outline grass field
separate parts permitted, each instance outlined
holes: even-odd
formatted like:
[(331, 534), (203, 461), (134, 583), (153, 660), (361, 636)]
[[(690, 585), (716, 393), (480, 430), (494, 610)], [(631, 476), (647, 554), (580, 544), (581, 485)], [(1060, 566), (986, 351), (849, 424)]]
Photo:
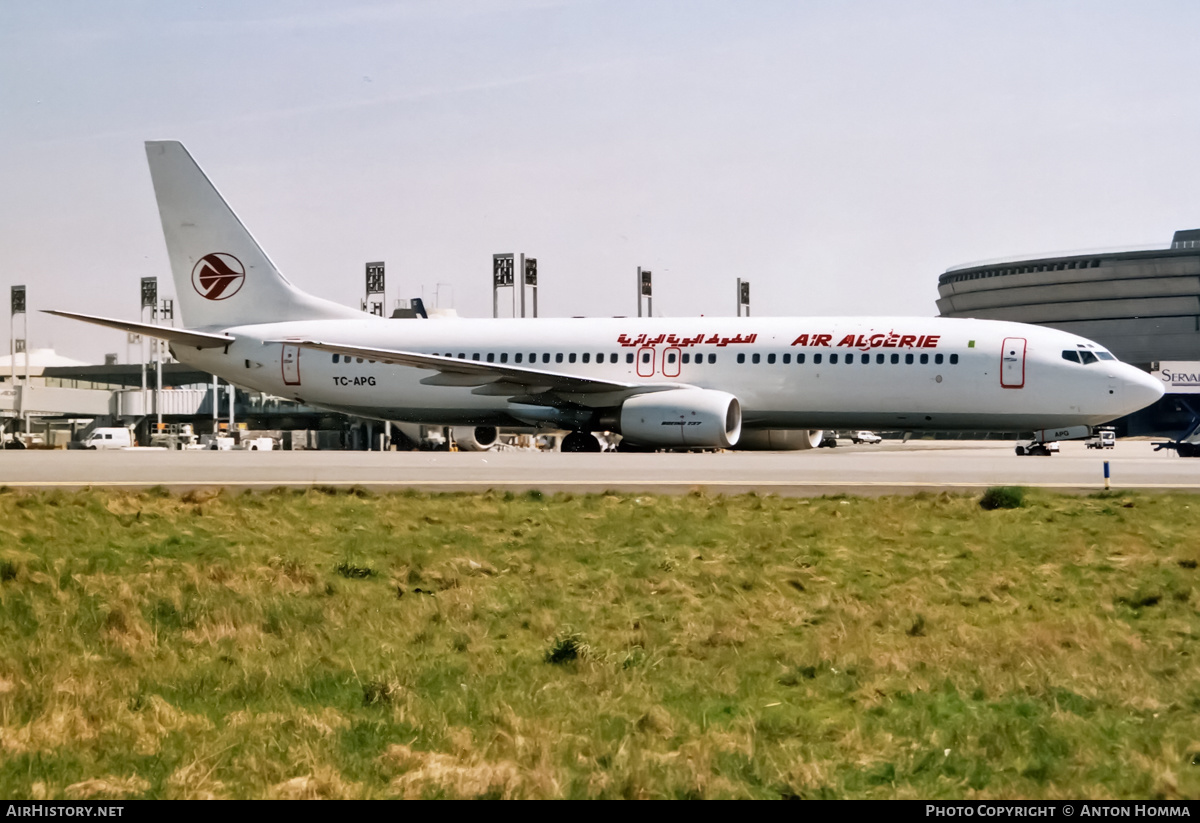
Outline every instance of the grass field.
[(0, 492), (0, 796), (11, 798), (108, 797), (1018, 797), (1200, 797), (1200, 497), (1167, 495), (1059, 496), (1029, 492), (1022, 508), (983, 510), (977, 496), (794, 499), (690, 496), (392, 495), (314, 489), (243, 495)]

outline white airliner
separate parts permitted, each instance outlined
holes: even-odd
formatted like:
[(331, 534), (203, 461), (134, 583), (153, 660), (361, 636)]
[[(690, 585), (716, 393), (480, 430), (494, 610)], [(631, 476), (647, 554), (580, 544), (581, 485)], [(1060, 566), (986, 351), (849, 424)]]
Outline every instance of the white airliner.
[(1056, 330), (1009, 322), (947, 318), (856, 317), (395, 320), (377, 317), (302, 292), (284, 278), (179, 142), (155, 141), (146, 148), (185, 330), (65, 312), (55, 314), (168, 340), (175, 358), (244, 387), (359, 416), (412, 423), (485, 427), (532, 426), (572, 431), (563, 448), (588, 452), (600, 448), (592, 432), (617, 431), (629, 442), (647, 447), (796, 448), (814, 444), (813, 431), (827, 429), (1025, 431), (1100, 424), (1142, 408), (1162, 396), (1163, 384), (1088, 340)]

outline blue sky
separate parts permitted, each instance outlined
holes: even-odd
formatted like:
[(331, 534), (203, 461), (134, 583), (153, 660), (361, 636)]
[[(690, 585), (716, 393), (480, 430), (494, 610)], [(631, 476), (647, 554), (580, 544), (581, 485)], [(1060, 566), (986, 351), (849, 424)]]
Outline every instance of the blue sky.
[[(935, 314), (936, 276), (950, 265), (1008, 255), (1169, 241), (1174, 229), (1200, 227), (1200, 179), (1192, 155), (1200, 137), (1194, 45), (1200, 6), (1183, 2), (654, 2), (203, 2), (0, 2), (0, 288), (26, 283), (30, 305), (136, 318), (138, 278), (157, 275), (165, 295), (172, 287), (142, 144), (145, 139), (181, 139), (286, 275), (306, 290), (356, 305), (367, 259), (388, 262), (389, 300), (423, 294), (468, 316), (491, 316), (490, 254), (521, 250), (540, 259), (542, 316), (635, 314), (635, 267), (654, 269), (656, 314), (733, 314), (735, 278), (751, 279), (755, 315)], [(91, 361), (125, 348), (123, 336), (31, 314), (30, 343)]]

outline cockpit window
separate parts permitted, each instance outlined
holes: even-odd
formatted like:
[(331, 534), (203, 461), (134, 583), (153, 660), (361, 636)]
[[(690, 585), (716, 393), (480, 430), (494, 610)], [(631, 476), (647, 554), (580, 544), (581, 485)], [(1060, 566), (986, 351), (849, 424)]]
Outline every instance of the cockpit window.
[(1079, 352), (1082, 364), (1086, 365), (1097, 362), (1098, 359), (1094, 353), (1090, 351), (1084, 350)]
[(1097, 351), (1096, 354), (1099, 359), (1104, 360), (1116, 360), (1115, 356), (1108, 352), (1104, 351)]
[(1080, 363), (1079, 359), (1078, 352), (1071, 350), (1064, 350), (1062, 353), (1062, 358), (1071, 362)]

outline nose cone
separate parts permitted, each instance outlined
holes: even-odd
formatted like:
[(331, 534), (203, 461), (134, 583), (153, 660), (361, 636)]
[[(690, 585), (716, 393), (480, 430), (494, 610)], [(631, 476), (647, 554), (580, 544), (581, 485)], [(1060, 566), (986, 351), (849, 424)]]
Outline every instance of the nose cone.
[(1120, 393), (1122, 404), (1128, 406), (1127, 413), (1131, 413), (1150, 405), (1160, 399), (1165, 391), (1164, 383), (1156, 378), (1132, 366), (1121, 364), (1123, 367), (1118, 375), (1121, 382)]

